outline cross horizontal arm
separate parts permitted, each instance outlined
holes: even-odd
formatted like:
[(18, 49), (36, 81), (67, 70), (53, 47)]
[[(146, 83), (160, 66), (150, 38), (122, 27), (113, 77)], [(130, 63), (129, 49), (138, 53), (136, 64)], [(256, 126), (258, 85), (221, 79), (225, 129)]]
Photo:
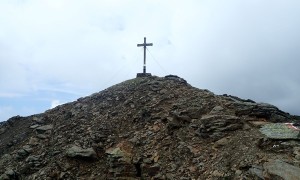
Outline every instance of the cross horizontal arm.
[(153, 43), (145, 43), (147, 44), (143, 43), (145, 44), (137, 44), (137, 47), (144, 46), (153, 46)]

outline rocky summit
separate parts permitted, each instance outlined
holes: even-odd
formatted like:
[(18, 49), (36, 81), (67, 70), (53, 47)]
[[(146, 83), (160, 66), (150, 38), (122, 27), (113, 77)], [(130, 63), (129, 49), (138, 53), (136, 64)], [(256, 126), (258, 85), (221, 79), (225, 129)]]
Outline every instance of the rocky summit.
[(273, 105), (246, 100), (230, 95), (216, 95), (209, 91), (193, 87), (180, 77), (170, 75), (165, 77), (148, 76), (132, 79), (113, 86), (100, 92), (57, 107), (40, 114), (24, 117), (16, 116), (0, 124), (0, 179), (85, 179), (121, 179), (125, 180), (146, 179), (178, 179), (182, 180), (203, 179), (276, 179), (295, 180), (300, 179), (300, 150), (299, 117), (283, 112)]

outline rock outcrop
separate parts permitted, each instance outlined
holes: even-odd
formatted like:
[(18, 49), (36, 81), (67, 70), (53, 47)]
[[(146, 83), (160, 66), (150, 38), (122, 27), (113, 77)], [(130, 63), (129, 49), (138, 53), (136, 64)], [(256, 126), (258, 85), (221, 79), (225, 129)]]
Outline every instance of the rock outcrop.
[[(44, 113), (25, 117), (14, 117), (0, 124), (0, 179), (183, 179), (299, 179), (300, 155), (300, 142), (298, 138), (276, 138), (276, 132), (271, 132), (272, 137), (268, 137), (270, 124), (279, 128), (284, 127), (284, 123), (295, 124), (299, 122), (298, 116), (293, 116), (280, 110), (272, 105), (241, 99), (237, 97), (228, 95), (216, 95), (209, 91), (195, 88), (189, 85), (184, 79), (171, 75), (163, 78), (159, 77), (140, 77), (120, 83), (105, 90), (49, 110)], [(299, 131), (296, 125), (294, 129), (289, 129), (293, 135)], [(280, 137), (290, 137), (281, 134)]]

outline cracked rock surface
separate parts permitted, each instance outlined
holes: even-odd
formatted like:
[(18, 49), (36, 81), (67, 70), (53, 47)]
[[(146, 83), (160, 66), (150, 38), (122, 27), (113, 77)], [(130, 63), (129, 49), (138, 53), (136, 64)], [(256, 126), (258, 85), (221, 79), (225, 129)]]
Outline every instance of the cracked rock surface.
[[(94, 94), (60, 106), (42, 113), (26, 117), (15, 116), (0, 124), (0, 179), (126, 179), (270, 179), (299, 179), (300, 161), (299, 155), (300, 143), (299, 139), (277, 138), (276, 133), (270, 138), (261, 132), (268, 131), (270, 124), (281, 123), (275, 127), (287, 128), (299, 122), (299, 117), (291, 115), (280, 110), (275, 106), (263, 103), (257, 103), (251, 100), (245, 100), (229, 95), (216, 95), (209, 91), (196, 88), (190, 85), (183, 79), (177, 76), (170, 75), (165, 77), (141, 77), (126, 81)], [(297, 133), (297, 125), (288, 130)], [(285, 127), (287, 122), (290, 126)]]

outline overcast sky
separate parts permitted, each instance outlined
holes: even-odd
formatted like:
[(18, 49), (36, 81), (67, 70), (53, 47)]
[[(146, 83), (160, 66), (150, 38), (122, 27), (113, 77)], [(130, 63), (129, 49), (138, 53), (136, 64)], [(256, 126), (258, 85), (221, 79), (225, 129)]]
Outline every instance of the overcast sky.
[(142, 72), (143, 52), (142, 48), (135, 47), (137, 43), (142, 43), (145, 36), (148, 42), (154, 44), (149, 50), (147, 57), (147, 71), (158, 76), (174, 74), (186, 79), (190, 84), (201, 89), (207, 89), (217, 94), (230, 94), (243, 98), (272, 104), (292, 114), (300, 114), (300, 32), (300, 0), (157, 0), (0, 0), (0, 121), (6, 120), (12, 116), (19, 115), (24, 116), (42, 112), (59, 104), (73, 101), (80, 97), (100, 91), (110, 86), (128, 79), (135, 78), (137, 72)]

